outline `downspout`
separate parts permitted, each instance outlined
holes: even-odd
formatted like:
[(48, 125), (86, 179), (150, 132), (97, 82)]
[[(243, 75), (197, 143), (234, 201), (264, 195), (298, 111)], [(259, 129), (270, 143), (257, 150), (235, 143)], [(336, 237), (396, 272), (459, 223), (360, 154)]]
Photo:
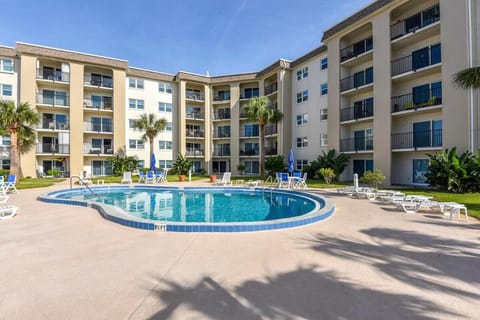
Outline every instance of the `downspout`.
[[(472, 0), (466, 0), (467, 4), (467, 14), (468, 18), (467, 23), (467, 41), (468, 63), (468, 68), (473, 68), (473, 57), (474, 53), (473, 42), (473, 33), (472, 29), (473, 25), (472, 10)], [(474, 128), (474, 88), (469, 88), (469, 102), (468, 100), (469, 107), (469, 115), (470, 119), (469, 124), (470, 128), (469, 141), (469, 150), (473, 153), (475, 153), (474, 138), (475, 131)]]

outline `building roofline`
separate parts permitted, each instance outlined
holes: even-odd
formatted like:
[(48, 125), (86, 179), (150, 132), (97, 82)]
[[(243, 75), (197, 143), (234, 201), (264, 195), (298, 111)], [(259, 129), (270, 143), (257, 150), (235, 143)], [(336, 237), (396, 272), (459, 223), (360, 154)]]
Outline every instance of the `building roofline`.
[(14, 47), (2, 46), (0, 46), (0, 56), (2, 56), (14, 58), (16, 56), (16, 52)]
[(175, 75), (156, 71), (152, 70), (133, 67), (129, 67), (128, 71), (127, 72), (127, 76), (131, 76), (149, 78), (149, 79), (167, 81), (174, 81), (175, 79)]
[(366, 6), (362, 9), (326, 30), (323, 34), (322, 41), (323, 42), (338, 33), (345, 29), (349, 26), (356, 23), (362, 19), (377, 11), (396, 0), (377, 0), (372, 3)]
[(86, 53), (56, 48), (34, 44), (27, 43), (21, 42), (16, 42), (16, 49), (17, 53), (24, 53), (48, 57), (52, 57), (61, 59), (85, 62), (94, 64), (98, 64), (127, 70), (128, 66), (128, 61), (126, 60), (108, 57)]
[(297, 66), (302, 63), (307, 61), (314, 57), (327, 51), (327, 46), (322, 44), (322, 45), (314, 49), (291, 62), (291, 68), (293, 68)]

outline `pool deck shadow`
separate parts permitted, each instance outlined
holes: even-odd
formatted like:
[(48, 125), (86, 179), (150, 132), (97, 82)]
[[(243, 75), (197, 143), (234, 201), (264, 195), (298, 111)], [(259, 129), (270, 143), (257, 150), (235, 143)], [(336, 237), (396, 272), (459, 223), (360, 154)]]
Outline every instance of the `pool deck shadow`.
[[(328, 220), (302, 227), (271, 231), (239, 233), (182, 233), (154, 232), (124, 227), (104, 219), (94, 209), (39, 202), (35, 197), (46, 192), (70, 187), (67, 182), (49, 188), (21, 190), (10, 197), (9, 203), (21, 207), (16, 217), (0, 222), (0, 318), (11, 319), (165, 319), (429, 319), (476, 318), (480, 297), (480, 265), (479, 222), (473, 219), (469, 222), (454, 220), (441, 216), (433, 218), (427, 213), (407, 214), (401, 211), (386, 211), (380, 206), (367, 200), (354, 200), (330, 191), (312, 190), (335, 202), (336, 212)], [(212, 184), (201, 182), (187, 185), (207, 186)]]

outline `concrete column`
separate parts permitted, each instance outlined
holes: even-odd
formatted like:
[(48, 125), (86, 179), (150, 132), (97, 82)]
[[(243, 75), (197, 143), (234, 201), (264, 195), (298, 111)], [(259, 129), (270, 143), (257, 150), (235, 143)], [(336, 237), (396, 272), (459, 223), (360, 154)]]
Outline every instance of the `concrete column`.
[(240, 104), (239, 100), (240, 94), (240, 83), (232, 83), (230, 86), (230, 91), (231, 101), (230, 99), (231, 117), (230, 122), (231, 128), (230, 149), (231, 155), (230, 157), (231, 161), (230, 163), (231, 167), (230, 169), (234, 175), (238, 175), (239, 173), (237, 169), (239, 163), (239, 146), (240, 114)]
[[(82, 172), (84, 167), (84, 146), (83, 148), (84, 140), (84, 129), (83, 125), (84, 119), (83, 101), (84, 97), (84, 65), (76, 63), (70, 63), (70, 116), (69, 114), (70, 122), (70, 172), (71, 176), (75, 176)], [(113, 102), (116, 103), (115, 97)]]

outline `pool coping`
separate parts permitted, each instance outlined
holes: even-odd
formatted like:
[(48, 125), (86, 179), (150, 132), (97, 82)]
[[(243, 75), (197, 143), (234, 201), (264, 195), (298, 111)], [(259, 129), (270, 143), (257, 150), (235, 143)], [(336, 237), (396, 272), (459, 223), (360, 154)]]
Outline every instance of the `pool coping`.
[[(166, 191), (171, 190), (218, 190), (228, 192), (228, 191), (237, 190), (253, 192), (271, 192), (289, 194), (303, 197), (315, 202), (315, 207), (312, 211), (306, 214), (290, 218), (255, 222), (167, 222), (155, 221), (139, 218), (128, 214), (120, 208), (106, 204), (89, 201), (64, 199), (56, 198), (55, 196), (66, 192), (79, 191), (86, 192), (87, 188), (83, 187), (77, 188), (59, 190), (40, 195), (37, 200), (50, 203), (64, 204), (94, 208), (107, 220), (126, 226), (141, 229), (155, 231), (182, 232), (245, 232), (262, 231), (282, 229), (296, 227), (313, 223), (327, 219), (335, 212), (335, 205), (330, 201), (316, 194), (310, 193), (306, 190), (301, 191), (297, 190), (259, 187), (252, 188), (244, 187), (193, 187), (131, 185), (127, 186), (123, 185), (115, 185), (111, 186), (99, 186), (91, 187), (92, 191), (99, 190), (126, 189), (130, 190), (137, 189), (158, 189)], [(323, 202), (324, 206), (320, 207)]]

